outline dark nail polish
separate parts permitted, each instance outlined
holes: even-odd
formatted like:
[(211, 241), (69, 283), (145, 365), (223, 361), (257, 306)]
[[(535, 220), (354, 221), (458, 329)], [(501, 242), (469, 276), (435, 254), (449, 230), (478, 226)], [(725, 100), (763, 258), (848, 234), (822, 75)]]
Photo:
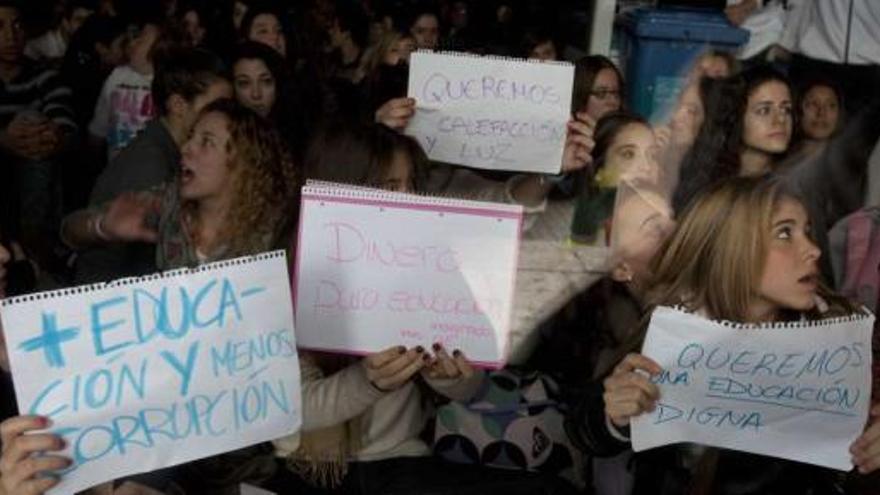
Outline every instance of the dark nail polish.
[(397, 350), (398, 354), (402, 354), (406, 352), (406, 348), (404, 346), (400, 346), (396, 348), (398, 349)]
[(421, 346), (417, 346), (415, 349), (417, 353), (421, 353), (420, 354), (424, 352), (424, 348)]
[(423, 360), (426, 362), (430, 361), (431, 358), (430, 357), (428, 354), (423, 354)]
[(459, 357), (462, 354), (460, 350), (456, 349), (457, 350), (454, 350), (452, 355), (455, 357)]
[(443, 348), (442, 347), (440, 343), (434, 343), (432, 346), (433, 350), (435, 351), (439, 351)]

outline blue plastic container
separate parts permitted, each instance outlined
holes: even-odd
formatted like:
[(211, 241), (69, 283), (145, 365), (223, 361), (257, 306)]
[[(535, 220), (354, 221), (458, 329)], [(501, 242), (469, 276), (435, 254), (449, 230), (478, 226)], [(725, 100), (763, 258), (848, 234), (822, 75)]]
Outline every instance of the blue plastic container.
[(710, 46), (732, 52), (749, 40), (749, 31), (732, 26), (721, 11), (677, 8), (640, 8), (625, 14), (619, 24), (621, 31), (620, 61), (626, 78), (627, 100), (630, 109), (653, 121), (660, 117), (673, 105), (684, 82), (684, 74), (696, 58)]

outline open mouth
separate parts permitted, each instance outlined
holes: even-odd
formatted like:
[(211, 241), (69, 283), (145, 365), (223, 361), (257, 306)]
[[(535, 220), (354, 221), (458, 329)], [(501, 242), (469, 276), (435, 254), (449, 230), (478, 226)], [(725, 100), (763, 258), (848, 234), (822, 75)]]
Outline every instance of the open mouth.
[(818, 285), (819, 279), (817, 274), (813, 273), (813, 274), (806, 275), (798, 279), (798, 283), (806, 285), (811, 287), (815, 287)]
[(181, 170), (181, 183), (189, 183), (195, 178), (195, 174), (192, 169), (184, 165)]

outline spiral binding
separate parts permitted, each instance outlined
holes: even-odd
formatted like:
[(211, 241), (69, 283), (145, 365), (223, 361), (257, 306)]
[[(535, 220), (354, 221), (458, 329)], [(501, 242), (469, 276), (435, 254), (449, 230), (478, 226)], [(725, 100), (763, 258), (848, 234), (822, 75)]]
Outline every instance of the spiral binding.
[(490, 60), (508, 62), (516, 62), (543, 65), (554, 65), (566, 67), (573, 67), (573, 63), (566, 61), (549, 61), (506, 56), (496, 55), (482, 55), (470, 53), (445, 50), (440, 50), (418, 49), (413, 53), (420, 54), (426, 54), (441, 55), (462, 58), (466, 58), (480, 60)]
[[(740, 330), (773, 330), (798, 329), (837, 325), (866, 320), (874, 316), (866, 307), (862, 306), (861, 309), (849, 315), (839, 317), (827, 318), (815, 320), (804, 320), (780, 322), (750, 323), (746, 323), (724, 320), (706, 319), (711, 322), (722, 326), (728, 328)], [(681, 314), (705, 318), (690, 311), (684, 305), (665, 306), (665, 307)]]
[(460, 197), (453, 195), (431, 195), (423, 193), (408, 193), (396, 192), (345, 183), (338, 183), (323, 181), (308, 180), (302, 190), (302, 194), (312, 194), (351, 199), (358, 199), (380, 201), (386, 201), (403, 204), (412, 203), (423, 205), (474, 208), (491, 208), (513, 213), (522, 213), (522, 205), (491, 202), (489, 203)]
[(180, 268), (137, 277), (123, 278), (104, 283), (97, 283), (68, 288), (59, 289), (9, 298), (0, 301), (0, 308), (21, 303), (47, 300), (74, 295), (85, 294), (109, 288), (125, 287), (144, 282), (149, 282), (212, 270), (218, 268), (223, 268), (248, 264), (271, 259), (282, 258), (286, 256), (284, 250), (278, 250), (247, 256), (208, 263), (190, 268)]

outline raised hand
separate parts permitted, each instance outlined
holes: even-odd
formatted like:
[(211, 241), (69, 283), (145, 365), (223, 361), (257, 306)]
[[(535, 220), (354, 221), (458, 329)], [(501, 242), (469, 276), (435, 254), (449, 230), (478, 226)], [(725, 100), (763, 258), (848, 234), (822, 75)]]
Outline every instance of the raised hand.
[(622, 427), (627, 426), (632, 418), (646, 412), (653, 410), (659, 397), (659, 388), (638, 370), (652, 375), (660, 373), (662, 369), (656, 362), (640, 354), (630, 353), (617, 365), (611, 375), (603, 381), (604, 389), (605, 413), (615, 426)]
[(149, 193), (138, 193), (128, 192), (117, 196), (110, 204), (102, 216), (96, 219), (96, 233), (107, 241), (115, 242), (119, 241), (128, 242), (156, 242), (158, 237), (157, 231), (146, 223), (151, 214), (158, 213), (160, 208), (160, 199), (157, 195)]

